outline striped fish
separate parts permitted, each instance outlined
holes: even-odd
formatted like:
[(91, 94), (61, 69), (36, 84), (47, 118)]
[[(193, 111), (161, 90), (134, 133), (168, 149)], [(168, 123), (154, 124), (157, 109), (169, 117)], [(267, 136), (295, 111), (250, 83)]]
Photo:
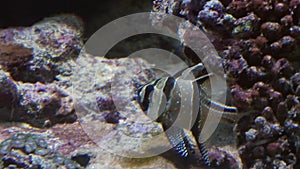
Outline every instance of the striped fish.
[[(170, 143), (175, 151), (182, 157), (192, 161), (196, 161), (198, 165), (204, 162), (207, 166), (211, 165), (204, 143), (200, 142), (199, 136), (201, 131), (201, 127), (202, 123), (205, 119), (205, 115), (202, 110), (205, 109), (209, 109), (213, 113), (222, 114), (223, 119), (230, 122), (235, 122), (238, 118), (236, 108), (218, 103), (210, 99), (203, 87), (202, 88), (201, 83), (207, 80), (212, 74), (206, 74), (192, 80), (185, 80), (194, 72), (202, 74), (205, 67), (200, 63), (190, 68), (188, 68), (180, 72), (178, 77), (166, 76), (168, 77), (162, 77), (152, 81), (144, 85), (138, 89), (138, 101), (144, 111), (151, 119), (161, 123)], [(196, 139), (196, 143), (193, 143), (186, 133), (185, 128), (191, 129), (193, 135)]]

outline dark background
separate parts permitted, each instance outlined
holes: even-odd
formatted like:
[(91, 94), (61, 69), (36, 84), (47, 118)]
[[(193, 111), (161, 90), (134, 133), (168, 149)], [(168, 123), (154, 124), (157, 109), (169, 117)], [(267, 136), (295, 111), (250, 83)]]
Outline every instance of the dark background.
[(3, 28), (19, 26), (29, 26), (41, 20), (46, 17), (49, 17), (61, 14), (70, 13), (79, 16), (83, 19), (85, 26), (85, 37), (89, 36), (104, 25), (109, 22), (122, 16), (138, 12), (146, 12), (151, 11), (152, 7), (152, 0), (100, 0), (96, 1), (72, 0), (42, 0), (38, 1), (32, 0), (5, 0), (1, 2), (0, 15), (0, 28)]

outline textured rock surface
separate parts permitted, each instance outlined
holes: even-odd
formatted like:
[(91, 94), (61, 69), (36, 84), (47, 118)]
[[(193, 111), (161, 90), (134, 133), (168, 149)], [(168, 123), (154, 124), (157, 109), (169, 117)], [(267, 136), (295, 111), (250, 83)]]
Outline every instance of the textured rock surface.
[[(51, 152), (53, 156), (39, 155), (42, 164), (48, 164), (57, 165), (57, 163), (52, 161), (54, 159), (54, 155), (59, 156), (69, 162), (72, 158), (72, 163), (76, 162), (85, 168), (123, 168), (127, 169), (134, 168), (177, 168), (173, 161), (160, 156), (156, 156), (148, 158), (134, 159), (119, 156), (116, 154), (110, 153), (110, 151), (96, 145), (88, 136), (82, 128), (79, 122), (74, 122), (76, 123), (60, 125), (60, 124), (48, 129), (36, 129), (23, 124), (19, 124), (20, 127), (1, 127), (0, 140), (2, 143), (0, 144), (1, 150), (7, 139), (10, 140), (14, 133), (30, 133), (28, 135), (36, 135), (36, 137), (45, 139), (49, 152)], [(6, 167), (9, 163), (12, 167), (16, 163), (32, 165), (27, 160), (38, 155), (35, 156), (35, 152), (27, 153), (25, 152), (22, 159), (15, 158), (13, 162), (2, 158), (2, 163), (3, 161)], [(98, 128), (107, 128), (105, 129), (113, 132), (114, 130), (113, 125), (106, 123), (98, 123)], [(166, 140), (161, 140), (160, 144), (167, 144)], [(9, 150), (18, 149), (9, 147)], [(65, 167), (62, 163), (59, 167)], [(9, 153), (3, 153), (8, 156)], [(98, 132), (104, 131), (99, 129)], [(12, 158), (15, 156), (10, 156), (8, 157)], [(1, 155), (3, 157), (2, 152)]]
[(70, 67), (66, 61), (77, 56), (82, 46), (81, 36), (82, 24), (80, 20), (74, 16), (70, 15), (64, 15), (54, 18), (48, 18), (30, 27), (25, 27), (6, 29), (0, 31), (0, 64), (3, 70), (10, 72), (14, 79), (26, 82), (52, 82), (57, 74), (70, 74)]
[(12, 168), (10, 167), (27, 168), (60, 168), (77, 169), (84, 168), (74, 161), (65, 157), (60, 154), (53, 151), (49, 148), (47, 143), (46, 138), (41, 135), (29, 133), (24, 133), (20, 132), (12, 135), (12, 136), (5, 140), (0, 144), (1, 153), (0, 154), (3, 166), (1, 167), (5, 167)]
[(13, 80), (11, 79), (7, 73), (1, 70), (0, 71), (0, 83), (1, 87), (0, 96), (1, 100), (0, 104), (0, 108), (1, 118), (5, 120), (9, 120), (11, 117), (12, 116), (14, 107), (18, 104), (19, 98), (19, 96), (17, 86)]
[(5, 29), (0, 31), (1, 43), (0, 41), (1, 90), (0, 94), (2, 99), (1, 102), (1, 120), (8, 121), (20, 121), (29, 123), (34, 126), (41, 127), (46, 127), (51, 126), (57, 123), (73, 122), (77, 119), (74, 111), (73, 100), (65, 90), (55, 81), (57, 75), (64, 76), (70, 76), (72, 60), (77, 57), (81, 48), (82, 44), (81, 34), (82, 30), (82, 24), (79, 18), (71, 15), (61, 15), (60, 17), (48, 18), (30, 27), (24, 27)]
[(60, 87), (54, 84), (50, 84), (46, 85), (38, 82), (33, 84), (29, 83), (16, 82), (6, 73), (0, 70), (1, 82), (1, 88), (0, 92), (2, 100), (1, 101), (1, 121), (21, 121), (26, 122), (34, 126), (41, 127), (47, 127), (56, 124), (56, 123), (73, 122), (76, 120), (76, 116), (74, 112), (74, 108), (72, 99), (63, 89), (59, 89)]

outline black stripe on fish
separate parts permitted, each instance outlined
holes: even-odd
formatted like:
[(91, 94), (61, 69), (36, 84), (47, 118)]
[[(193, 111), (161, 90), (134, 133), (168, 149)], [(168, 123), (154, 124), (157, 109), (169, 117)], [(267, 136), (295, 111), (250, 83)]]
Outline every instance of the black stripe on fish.
[[(179, 112), (175, 110), (175, 111), (170, 112), (170, 106), (173, 105), (173, 99), (177, 89), (178, 89), (176, 81), (177, 80), (172, 77), (165, 77), (161, 79), (161, 82), (157, 84), (158, 86), (157, 88), (155, 86), (154, 89), (163, 89), (163, 94), (164, 94), (166, 98), (166, 101), (164, 105), (160, 105), (163, 110), (157, 119), (157, 122), (161, 122), (163, 124), (164, 130), (167, 130), (174, 122), (177, 118)], [(160, 98), (156, 98), (155, 100), (161, 100), (163, 96), (160, 96)], [(162, 85), (162, 84), (165, 86), (159, 86)]]
[(167, 101), (168, 100), (172, 99), (170, 98), (171, 96), (171, 92), (175, 85), (176, 85), (176, 81), (175, 80), (173, 77), (168, 77), (165, 83), (165, 85), (163, 91), (165, 95), (167, 97)]
[(218, 103), (207, 98), (202, 98), (201, 103), (201, 107), (206, 108), (208, 112), (209, 109), (211, 113), (222, 115), (223, 116), (221, 118), (222, 122), (226, 122), (232, 124), (236, 122), (240, 117), (241, 116), (237, 113), (237, 109), (234, 107), (229, 106)]
[(139, 88), (137, 94), (138, 92), (138, 100), (143, 111), (146, 111), (148, 109), (150, 101), (150, 95), (153, 90), (154, 90), (154, 86), (157, 84), (160, 79), (161, 78), (157, 79), (144, 85)]
[(236, 113), (237, 111), (238, 110), (234, 107), (229, 106), (213, 101), (212, 100), (205, 97), (203, 97), (202, 99), (201, 97), (201, 101), (204, 102), (202, 103), (208, 105), (213, 109), (217, 110), (221, 112), (221, 111), (228, 112)]

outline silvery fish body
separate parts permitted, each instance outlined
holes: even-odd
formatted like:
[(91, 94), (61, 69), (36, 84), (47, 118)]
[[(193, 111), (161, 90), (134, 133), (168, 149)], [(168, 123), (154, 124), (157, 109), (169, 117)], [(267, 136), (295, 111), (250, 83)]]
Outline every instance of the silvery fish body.
[[(150, 118), (162, 124), (169, 141), (173, 148), (181, 157), (194, 161), (199, 164), (204, 162), (208, 166), (210, 166), (210, 161), (204, 145), (200, 140), (199, 135), (201, 131), (201, 126), (205, 119), (205, 115), (201, 109), (209, 109), (214, 113), (220, 113), (225, 114), (224, 118), (234, 121), (236, 118), (236, 108), (224, 105), (211, 100), (204, 89), (201, 85), (201, 81), (207, 80), (211, 74), (206, 74), (195, 79), (191, 79), (192, 73), (195, 70), (203, 72), (204, 67), (201, 63), (186, 69), (181, 72), (180, 76), (176, 77), (168, 76), (159, 78), (146, 84), (139, 88), (138, 93), (138, 100), (142, 108)], [(196, 143), (192, 141), (185, 130), (191, 130), (194, 137), (195, 137)]]

